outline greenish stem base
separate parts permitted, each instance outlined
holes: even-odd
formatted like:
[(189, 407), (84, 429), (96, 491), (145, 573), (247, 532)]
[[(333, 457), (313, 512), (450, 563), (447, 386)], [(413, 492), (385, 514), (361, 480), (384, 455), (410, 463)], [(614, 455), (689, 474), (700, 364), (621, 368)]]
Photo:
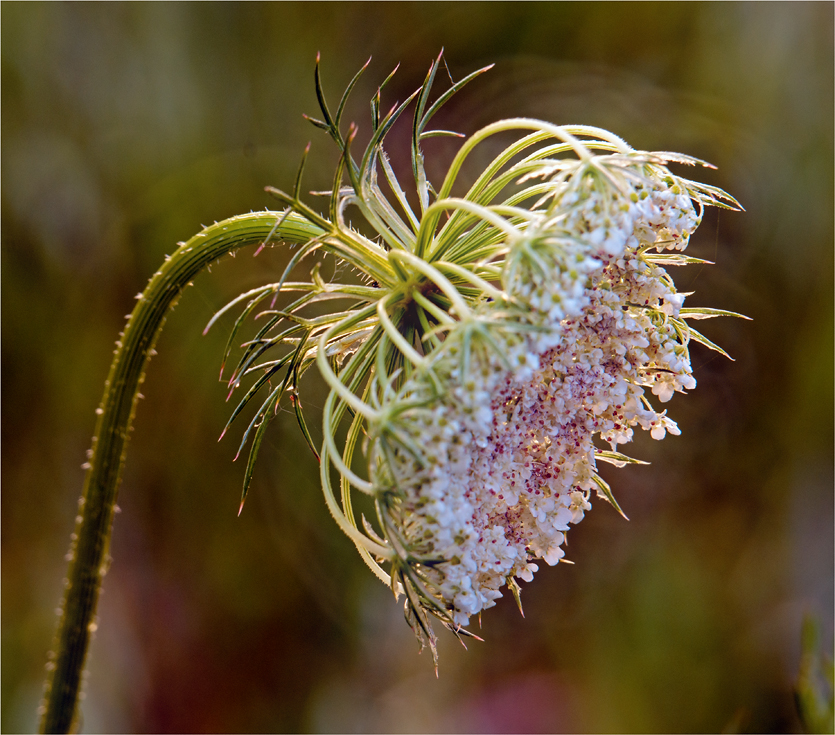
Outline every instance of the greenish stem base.
[(280, 221), (281, 213), (257, 212), (228, 219), (207, 228), (179, 247), (153, 276), (134, 309), (120, 338), (105, 386), (104, 395), (98, 411), (98, 419), (70, 552), (71, 559), (56, 641), (47, 668), (49, 672), (41, 712), (40, 733), (64, 733), (69, 731), (76, 717), (81, 681), (90, 639), (96, 627), (95, 613), (103, 576), (109, 563), (108, 552), (113, 517), (128, 438), (145, 369), (168, 312), (176, 303), (183, 290), (202, 270), (222, 257), (246, 246), (263, 243), (269, 238), (279, 241), (302, 242), (323, 234), (321, 229), (294, 213)]

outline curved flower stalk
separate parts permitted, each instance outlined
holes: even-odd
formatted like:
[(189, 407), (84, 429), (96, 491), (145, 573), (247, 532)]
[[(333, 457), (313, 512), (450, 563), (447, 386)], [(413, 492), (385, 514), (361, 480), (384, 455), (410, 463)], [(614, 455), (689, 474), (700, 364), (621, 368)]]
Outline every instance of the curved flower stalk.
[[(243, 295), (224, 308), (247, 303), (230, 337), (230, 347), (245, 319), (270, 298), (266, 323), (247, 344), (229, 382), (233, 390), (249, 375), (257, 376), (229, 422), (264, 388), (271, 387), (245, 433), (241, 447), (253, 436), (243, 495), (245, 499), (260, 441), (283, 395), (288, 392), (301, 428), (320, 464), (322, 488), (331, 513), (375, 574), (405, 600), (406, 617), (421, 643), (435, 649), (432, 617), (461, 637), (471, 617), (494, 605), (506, 586), (519, 601), (520, 581), (530, 582), (541, 560), (550, 566), (564, 559), (565, 534), (600, 496), (621, 509), (596, 467), (600, 461), (620, 466), (636, 461), (618, 451), (639, 427), (659, 440), (680, 430), (657, 404), (696, 387), (688, 354), (691, 340), (726, 354), (690, 325), (690, 321), (735, 313), (715, 309), (683, 307), (686, 294), (677, 291), (667, 267), (707, 262), (683, 254), (706, 205), (738, 210), (738, 202), (719, 189), (682, 178), (669, 170), (668, 164), (710, 165), (680, 154), (636, 151), (610, 132), (586, 126), (561, 126), (525, 118), (497, 121), (466, 139), (437, 189), (426, 177), (422, 144), (427, 137), (459, 134), (427, 128), (440, 106), (485, 68), (454, 84), (429, 104), (441, 56), (411, 98), (380, 115), (382, 86), (372, 100), (371, 139), (359, 160), (354, 157), (355, 125), (342, 132), (341, 117), (360, 70), (332, 115), (322, 92), (317, 59), (316, 88), (323, 119), (310, 120), (333, 138), (342, 153), (331, 190), (328, 216), (319, 215), (299, 198), (303, 163), (291, 194), (269, 189), (294, 215), (323, 230), (296, 251), (281, 281)], [(362, 285), (326, 284), (315, 269), (308, 283), (285, 281), (302, 257), (323, 248), (354, 268)], [(384, 149), (387, 133), (413, 103), (411, 154), (415, 193), (407, 196)], [(311, 437), (297, 394), (300, 377), (315, 363), (331, 390), (324, 406), (321, 447)], [(459, 173), (475, 147), (509, 132), (517, 134), (462, 195)], [(323, 316), (310, 316), (310, 304), (335, 298), (348, 305)], [(353, 493), (371, 496), (377, 517), (356, 516)], [(358, 210), (370, 238), (347, 222), (347, 211)], [(274, 308), (279, 291), (296, 294), (288, 306)]]
[(154, 345), (168, 313), (195, 276), (220, 258), (247, 246), (267, 243), (273, 238), (303, 243), (321, 234), (321, 230), (306, 219), (293, 215), (282, 218), (271, 212), (258, 212), (230, 218), (208, 227), (178, 247), (153, 276), (144, 291), (137, 295), (137, 302), (117, 343), (101, 403), (97, 410), (95, 435), (84, 466), (87, 471), (69, 554), (69, 567), (54, 648), (47, 666), (48, 676), (40, 712), (40, 732), (68, 732), (73, 725), (81, 692), (81, 679), (90, 640), (97, 627), (95, 613), (103, 577), (109, 565), (108, 549), (121, 474), (134, 415), (147, 365), (154, 352)]

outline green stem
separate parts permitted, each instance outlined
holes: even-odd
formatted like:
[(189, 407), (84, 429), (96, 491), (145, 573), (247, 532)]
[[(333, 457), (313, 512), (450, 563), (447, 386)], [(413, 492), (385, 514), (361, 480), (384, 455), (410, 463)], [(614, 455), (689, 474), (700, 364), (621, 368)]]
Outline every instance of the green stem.
[(184, 289), (204, 268), (224, 256), (248, 245), (260, 244), (273, 234), (276, 241), (303, 242), (323, 234), (320, 228), (295, 214), (288, 215), (273, 233), (281, 213), (257, 212), (228, 219), (207, 228), (180, 247), (153, 276), (144, 292), (140, 295), (117, 347), (107, 380), (99, 414), (70, 554), (71, 559), (54, 651), (50, 658), (40, 731), (46, 733), (68, 732), (76, 716), (81, 681), (91, 634), (96, 629), (95, 614), (103, 575), (109, 562), (108, 553), (113, 517), (128, 438), (145, 369), (168, 311), (173, 307)]

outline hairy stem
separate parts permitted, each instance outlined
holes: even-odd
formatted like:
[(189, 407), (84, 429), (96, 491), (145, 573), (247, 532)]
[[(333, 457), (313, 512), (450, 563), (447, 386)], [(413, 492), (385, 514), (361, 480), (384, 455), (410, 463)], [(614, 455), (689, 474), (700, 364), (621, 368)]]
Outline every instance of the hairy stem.
[(120, 338), (105, 386), (104, 395), (98, 411), (98, 419), (70, 552), (71, 558), (54, 650), (50, 657), (40, 731), (46, 733), (68, 732), (76, 717), (82, 674), (91, 635), (96, 626), (95, 613), (103, 575), (109, 562), (108, 552), (114, 512), (128, 438), (145, 369), (168, 311), (174, 306), (185, 287), (207, 266), (224, 256), (248, 245), (260, 244), (271, 237), (280, 241), (303, 242), (324, 233), (321, 229), (294, 213), (281, 219), (281, 213), (257, 212), (228, 219), (207, 228), (179, 247), (153, 276), (134, 309)]

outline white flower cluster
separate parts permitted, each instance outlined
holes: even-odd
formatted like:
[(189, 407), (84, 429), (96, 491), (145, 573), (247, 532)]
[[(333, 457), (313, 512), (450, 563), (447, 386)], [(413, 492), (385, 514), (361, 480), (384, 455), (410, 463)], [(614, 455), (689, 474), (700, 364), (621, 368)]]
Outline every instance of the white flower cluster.
[[(602, 495), (609, 489), (596, 473), (596, 459), (618, 460), (617, 445), (631, 441), (634, 426), (650, 431), (653, 439), (680, 433), (674, 421), (652, 408), (644, 393), (646, 387), (662, 401), (695, 385), (679, 312), (684, 299), (652, 254), (667, 249), (682, 250), (701, 219), (683, 183), (658, 166), (620, 156), (600, 156), (566, 176), (562, 174), (544, 200), (549, 205), (519, 225), (517, 238), (509, 238), (502, 281), (508, 300), (483, 303), (470, 318), (456, 322), (432, 358), (431, 371), (417, 372), (400, 390), (385, 423), (371, 427), (371, 478), (375, 488), (396, 498), (397, 546), (426, 593), (459, 625), (492, 604), (515, 578), (530, 582), (540, 559), (553, 566), (562, 558), (566, 530), (589, 510), (592, 489)], [(610, 445), (611, 453), (594, 447), (597, 435)], [(550, 175), (545, 162), (539, 176)]]

